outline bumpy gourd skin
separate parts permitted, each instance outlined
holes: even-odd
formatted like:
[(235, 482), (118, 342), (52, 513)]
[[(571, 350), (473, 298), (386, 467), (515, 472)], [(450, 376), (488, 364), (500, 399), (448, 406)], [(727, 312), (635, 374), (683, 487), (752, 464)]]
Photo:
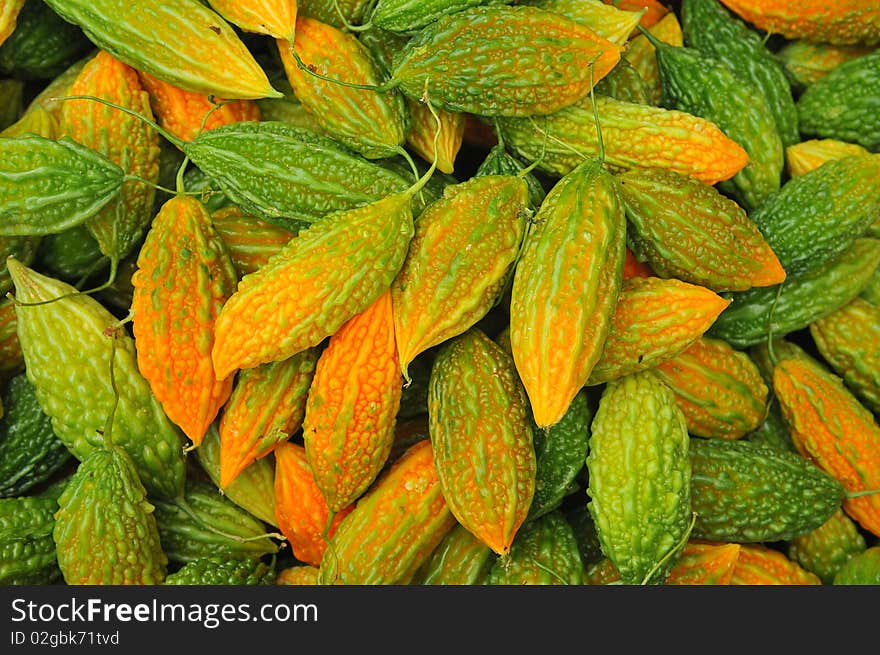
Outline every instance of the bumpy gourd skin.
[(354, 509), (341, 523), (325, 552), (320, 566), (319, 581), (324, 584), (390, 585), (407, 584), (456, 522), (445, 501), (440, 486), (430, 440), (423, 440), (409, 448), (358, 502)]
[(207, 131), (217, 127), (242, 121), (261, 121), (259, 105), (253, 100), (236, 100), (230, 101), (217, 98), (213, 104), (210, 97), (204, 94), (187, 91), (140, 70), (138, 76), (142, 86), (149, 94), (150, 106), (160, 126), (178, 138), (187, 141), (195, 139), (203, 129)]
[(535, 224), (526, 239), (522, 255), (515, 269), (510, 302), (510, 337), (514, 362), (527, 393), (537, 425), (545, 429), (558, 422), (579, 390), (586, 382), (600, 355), (611, 325), (613, 310), (618, 300), (625, 254), (625, 217), (615, 179), (594, 160), (587, 160), (555, 184), (534, 218)]
[(486, 582), (490, 585), (580, 585), (583, 581), (583, 568), (574, 532), (560, 511), (556, 510), (526, 524), (513, 543), (508, 557), (495, 559)]
[(734, 585), (818, 585), (822, 582), (816, 575), (808, 571), (779, 551), (762, 544), (741, 544), (739, 554), (730, 583)]
[(492, 550), (484, 543), (463, 526), (459, 524), (449, 531), (414, 577), (411, 584), (432, 585), (477, 585), (484, 584), (494, 560)]
[[(18, 332), (29, 380), (34, 384), (41, 407), (52, 420), (52, 429), (78, 459), (83, 460), (92, 450), (103, 447), (100, 434), (119, 393), (114, 419), (114, 442), (131, 456), (142, 482), (150, 494), (172, 499), (182, 494), (185, 475), (182, 434), (166, 415), (137, 366), (134, 340), (123, 331), (115, 336), (115, 355), (113, 361), (116, 391), (111, 384), (110, 371), (112, 344), (105, 331), (119, 321), (90, 295), (73, 295), (53, 302), (34, 306), (17, 305)], [(23, 303), (48, 301), (76, 291), (74, 287), (23, 266), (13, 259), (7, 263), (15, 284), (16, 298)]]
[[(687, 112), (624, 101), (596, 95), (595, 99), (605, 150), (605, 162), (618, 168), (660, 168), (690, 176), (710, 185), (728, 179), (740, 172), (749, 161), (746, 151), (711, 121)], [(500, 118), (498, 122), (501, 136), (508, 147), (526, 161), (538, 161), (538, 168), (552, 175), (565, 175), (575, 168), (586, 156), (596, 156), (600, 152), (592, 101), (587, 98), (547, 116), (528, 118)]]
[[(774, 369), (773, 385), (786, 421), (790, 427), (792, 440), (800, 454), (840, 482), (848, 493), (880, 489), (880, 429), (873, 414), (845, 387), (842, 380), (815, 361), (804, 358), (782, 360)], [(843, 509), (866, 530), (880, 537), (880, 497), (875, 494), (856, 497), (847, 497), (843, 502)]]
[(776, 54), (785, 67), (786, 72), (795, 87), (802, 89), (816, 82), (842, 63), (869, 53), (873, 48), (861, 46), (836, 46), (826, 43), (813, 43), (800, 38), (784, 45)]
[(301, 428), (306, 408), (306, 403), (320, 352), (317, 348), (310, 348), (284, 360), (241, 371), (237, 378), (231, 395), (224, 408), (219, 427), (220, 441), (220, 478), (218, 486), (225, 490), (238, 479), (239, 475), (254, 462), (268, 454), (280, 443), (286, 440)]
[(745, 209), (752, 210), (758, 206), (772, 193), (780, 188), (784, 157), (783, 145), (769, 104), (754, 82), (738, 77), (726, 62), (706, 56), (695, 48), (670, 46), (662, 43), (657, 46), (656, 56), (660, 71), (663, 105), (699, 116), (714, 123), (730, 138), (742, 147), (748, 155), (748, 163), (724, 185), (734, 192)]
[(314, 222), (335, 211), (355, 208), (407, 189), (412, 181), (397, 172), (361, 157), (338, 142), (306, 129), (277, 122), (260, 121), (240, 123), (219, 127), (204, 133), (194, 141), (184, 145), (184, 151), (192, 160), (231, 200), (245, 211), (290, 229), (291, 221)]
[(402, 368), (406, 375), (409, 363), (422, 352), (462, 333), (483, 318), (493, 306), (509, 278), (526, 230), (528, 191), (526, 182), (514, 176), (485, 175), (447, 187), (442, 198), (428, 206), (419, 217), (406, 259), (391, 288), (394, 305), (395, 335)]
[(797, 177), (805, 174), (817, 168), (826, 162), (851, 156), (868, 155), (872, 154), (867, 149), (857, 144), (845, 142), (833, 139), (808, 139), (786, 149), (786, 160), (789, 173), (792, 177)]
[(367, 206), (333, 214), (302, 232), (259, 270), (242, 278), (236, 291), (225, 304), (217, 319), (212, 357), (217, 378), (224, 378), (239, 368), (249, 368), (265, 363), (284, 359), (318, 344), (325, 338), (333, 334), (350, 318), (367, 307), (388, 289), (403, 263), (414, 230), (410, 195), (404, 193), (392, 195)]
[[(98, 213), (86, 221), (86, 226), (98, 242), (101, 252), (113, 259), (119, 260), (133, 250), (153, 216), (153, 208), (159, 172), (159, 137), (155, 130), (139, 118), (92, 100), (69, 100), (62, 105), (59, 132), (115, 162), (128, 175), (135, 175), (146, 181), (130, 180), (124, 183), (120, 195)], [(96, 97), (129, 109), (149, 119), (153, 119), (148, 93), (141, 86), (137, 71), (102, 50), (84, 66), (70, 88), (70, 94)]]
[(298, 12), (298, 4), (296, 0), (210, 0), (211, 7), (231, 23), (246, 31), (281, 38), (288, 38), (292, 40), (295, 30), (295, 24)]
[(853, 556), (837, 573), (833, 579), (833, 584), (838, 586), (847, 585), (880, 585), (880, 547), (874, 546), (859, 554)]
[(80, 225), (110, 203), (121, 190), (124, 173), (117, 165), (94, 151), (66, 138), (56, 140), (33, 135), (24, 135), (19, 137), (0, 139), (0, 234), (14, 236), (43, 235), (55, 233)]
[(788, 543), (787, 550), (788, 557), (804, 568), (820, 577), (824, 584), (832, 584), (835, 575), (850, 558), (864, 551), (867, 546), (865, 539), (855, 522), (839, 507), (826, 522), (812, 531), (794, 538)]
[(713, 187), (688, 176), (665, 170), (637, 168), (617, 176), (629, 221), (628, 243), (636, 256), (664, 278), (675, 278), (718, 291), (741, 291), (756, 286), (768, 286), (782, 282), (787, 275), (776, 254), (744, 209)]
[[(276, 501), (276, 523), (287, 539), (294, 555), (298, 560), (311, 565), (319, 566), (327, 544), (324, 533), (330, 513), (326, 500), (317, 485), (304, 446), (289, 441), (278, 445), (275, 451), (275, 472), (274, 485)], [(334, 513), (326, 537), (331, 538), (344, 517), (350, 512), (350, 507)]]
[(83, 460), (58, 500), (59, 508), (53, 533), (57, 551), (58, 563), (67, 584), (155, 585), (164, 580), (168, 560), (161, 546), (153, 506), (148, 500), (131, 458), (120, 447), (97, 447)]
[(576, 478), (583, 468), (587, 453), (593, 410), (586, 390), (582, 389), (573, 399), (567, 411), (560, 421), (546, 431), (533, 425), (533, 437), (536, 461), (535, 492), (529, 511), (529, 519), (537, 518), (557, 508), (576, 483)]
[(621, 48), (581, 25), (556, 13), (527, 6), (476, 7), (445, 16), (420, 31), (394, 58), (392, 79), (408, 97), (421, 98), (428, 82), (428, 96), (434, 104), (447, 110), (498, 116), (527, 116), (551, 113), (577, 101), (590, 91), (591, 85), (606, 76), (620, 58)]
[(691, 488), (692, 509), (697, 515), (692, 534), (694, 538), (738, 543), (783, 541), (804, 534), (820, 526), (840, 507), (845, 491), (839, 482), (799, 455), (764, 447), (745, 441), (693, 438), (690, 443), (689, 454), (692, 469)]
[(810, 332), (819, 351), (835, 372), (843, 378), (846, 384), (871, 411), (880, 412), (880, 337), (880, 308), (861, 298), (856, 298), (846, 305), (810, 325)]
[(303, 439), (315, 480), (331, 510), (338, 511), (354, 502), (375, 479), (388, 459), (394, 439), (395, 418), (399, 409), (403, 383), (394, 336), (394, 322), (390, 290), (386, 291), (364, 311), (354, 316), (331, 337), (318, 362), (313, 380), (308, 392), (303, 423)]
[(501, 556), (506, 555), (528, 513), (534, 495), (536, 462), (526, 398), (510, 356), (479, 329), (474, 328), (445, 345), (435, 359), (430, 379), (428, 403), (430, 434), (441, 487), (449, 507), (459, 522)]
[(212, 222), (228, 251), (239, 277), (255, 271), (263, 265), (298, 233), (244, 213), (239, 207), (233, 205), (212, 212), (211, 216)]
[(800, 276), (839, 256), (850, 247), (855, 239), (864, 235), (880, 213), (880, 154), (864, 156), (850, 156), (829, 161), (803, 175), (788, 180), (781, 189), (750, 215), (790, 277)]
[(709, 328), (707, 335), (723, 339), (739, 348), (752, 346), (766, 339), (770, 330), (778, 337), (804, 328), (814, 321), (841, 307), (860, 294), (867, 285), (880, 262), (880, 240), (860, 237), (839, 257), (801, 276), (787, 280), (780, 291), (778, 286), (758, 288), (730, 294), (730, 305)]
[[(280, 97), (280, 93), (273, 89), (265, 73), (229, 24), (216, 13), (197, 0), (177, 0), (173, 3), (156, 0), (147, 0), (135, 3), (120, 3), (113, 0), (48, 0), (47, 4), (65, 20), (80, 26), (93, 43), (134, 68), (145, 71), (188, 90), (230, 99), (253, 99), (267, 97)], [(170, 48), (166, 38), (157, 36), (156, 32), (175, 35), (174, 46)]]
[(55, 522), (54, 515), (58, 508), (55, 498), (44, 498), (33, 496), (22, 496), (0, 500), (0, 584), (7, 585), (32, 584), (50, 584), (59, 578), (61, 574), (57, 564), (55, 543), (52, 535)]
[(767, 101), (773, 116), (784, 147), (799, 143), (798, 116), (789, 81), (780, 62), (765, 45), (760, 35), (726, 10), (718, 0), (685, 0), (681, 6), (683, 30), (685, 41), (708, 56), (716, 58), (729, 64), (740, 77), (754, 82)]
[(834, 2), (823, 0), (802, 0), (795, 5), (785, 0), (721, 0), (725, 5), (744, 19), (764, 31), (781, 35), (789, 39), (805, 39), (812, 42), (838, 44), (859, 44), (872, 45), (880, 41), (880, 9), (874, 0), (838, 0)]
[(273, 567), (257, 558), (237, 558), (207, 557), (189, 562), (175, 572), (168, 575), (165, 579), (163, 585), (231, 585), (238, 586), (265, 585), (274, 584), (275, 574)]
[(588, 378), (587, 385), (594, 386), (629, 374), (648, 369), (682, 352), (707, 331), (729, 305), (729, 301), (709, 289), (672, 278), (668, 279), (650, 276), (633, 278), (623, 281), (617, 304), (614, 308), (610, 328), (599, 357)]
[(712, 543), (703, 543), (696, 541), (689, 541), (683, 549), (673, 568), (664, 584), (669, 585), (728, 585), (732, 578), (735, 565), (739, 555), (740, 548), (739, 544), (731, 543), (722, 544)]
[(801, 123), (801, 130), (803, 134), (832, 138), (861, 145), (876, 153), (880, 148), (880, 53), (873, 52), (840, 65), (814, 84), (808, 87), (799, 98), (797, 107)]
[(382, 94), (366, 89), (357, 89), (320, 79), (300, 68), (294, 56), (294, 52), (310, 70), (345, 83), (375, 86), (382, 82), (382, 71), (369, 50), (352, 34), (312, 19), (301, 17), (296, 22), (296, 36), (294, 41), (278, 40), (277, 47), (288, 79), (298, 100), (315, 116), (323, 131), (370, 159), (390, 157), (399, 153), (407, 132), (408, 114), (403, 95), (397, 89)]
[(382, 29), (400, 33), (415, 32), (448, 14), (463, 10), (471, 7), (495, 4), (510, 4), (510, 0), (379, 0), (370, 16), (370, 22)]
[(196, 479), (188, 480), (184, 502), (187, 508), (179, 501), (172, 502), (157, 500), (155, 513), (161, 544), (169, 560), (173, 562), (186, 562), (210, 556), (238, 557), (257, 557), (278, 552), (278, 546), (267, 534), (263, 523), (225, 497), (218, 489), (209, 483)]
[(590, 451), (586, 461), (589, 474), (589, 509), (595, 521), (602, 549), (620, 572), (623, 584), (656, 584), (665, 580), (676, 558), (666, 556), (682, 547), (691, 519), (691, 468), (688, 452), (690, 444), (684, 417), (676, 405), (672, 392), (649, 370), (609, 382), (603, 393), (591, 427)]
[(71, 459), (71, 454), (52, 430), (50, 418), (44, 414), (39, 404), (34, 387), (22, 371), (9, 380), (2, 398), (3, 416), (0, 425), (0, 497), (11, 497), (20, 496), (49, 478)]
[(138, 256), (137, 267), (131, 279), (134, 290), (131, 306), (134, 313), (133, 326), (139, 369), (170, 419), (180, 427), (194, 445), (198, 446), (232, 391), (232, 376), (217, 379), (211, 359), (215, 321), (225, 301), (235, 290), (237, 276), (225, 246), (213, 226), (207, 209), (198, 199), (187, 196), (175, 196), (166, 202), (154, 219)]
[(690, 435), (728, 439), (738, 439), (758, 428), (765, 418), (768, 389), (757, 366), (746, 353), (734, 349), (723, 340), (701, 337), (682, 353), (658, 365), (655, 370), (661, 378), (675, 393), (677, 405), (684, 412)]
[(338, 27), (343, 27), (341, 15), (350, 24), (357, 24), (367, 18), (364, 14), (374, 0), (297, 0), (298, 15), (308, 16)]

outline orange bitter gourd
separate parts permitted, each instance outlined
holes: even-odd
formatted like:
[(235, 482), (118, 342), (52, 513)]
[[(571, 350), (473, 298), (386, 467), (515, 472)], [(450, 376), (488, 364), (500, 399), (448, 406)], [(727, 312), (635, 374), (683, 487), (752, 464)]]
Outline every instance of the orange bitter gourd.
[(414, 230), (412, 200), (426, 178), (406, 191), (390, 195), (373, 203), (346, 211), (334, 212), (298, 234), (262, 268), (242, 278), (236, 291), (223, 307), (216, 323), (215, 342), (212, 356), (217, 377), (222, 379), (238, 368), (250, 368), (263, 363), (284, 359), (319, 343), (335, 332), (350, 318), (365, 309), (389, 288), (402, 265)]
[(880, 7), (872, 0), (840, 0), (830, 3), (823, 0), (802, 0), (794, 5), (784, 0), (721, 0), (725, 5), (744, 19), (764, 31), (780, 35), (788, 39), (804, 39), (811, 42), (838, 44), (857, 44), (872, 45), (880, 42)]
[(331, 336), (327, 346), (321, 353), (307, 397), (303, 425), (303, 441), (316, 483), (331, 510), (338, 511), (354, 502), (375, 479), (387, 461), (394, 439), (395, 418), (399, 408), (403, 383), (395, 344), (393, 311), (390, 291), (386, 291), (367, 308), (353, 317)]
[[(61, 112), (60, 132), (77, 142), (102, 154), (121, 167), (126, 174), (136, 175), (145, 181), (131, 180), (124, 183), (120, 197), (85, 222), (87, 227), (97, 241), (102, 252), (114, 261), (124, 258), (135, 246), (152, 218), (156, 184), (159, 172), (159, 137), (151, 127), (135, 117), (111, 107), (89, 100), (69, 100), (64, 103)], [(148, 118), (152, 118), (148, 95), (141, 85), (136, 70), (102, 50), (85, 65), (70, 88), (70, 95), (86, 95), (96, 97), (130, 109)]]
[(395, 336), (403, 375), (409, 378), (408, 365), (419, 354), (465, 331), (485, 316), (495, 303), (513, 269), (526, 229), (525, 215), (528, 204), (528, 187), (523, 179), (509, 175), (484, 175), (446, 187), (442, 198), (429, 205), (419, 216), (406, 258), (391, 287), (394, 306)]
[(375, 483), (340, 524), (325, 551), (320, 566), (319, 582), (326, 584), (388, 585), (409, 583), (443, 538), (457, 524), (442, 495), (430, 440), (422, 440), (409, 448)]
[[(55, 302), (33, 305), (17, 304), (18, 333), (29, 379), (34, 386), (42, 409), (52, 420), (53, 430), (80, 461), (97, 448), (103, 447), (98, 432), (104, 426), (111, 407), (119, 400), (114, 419), (114, 443), (125, 450), (133, 459), (142, 482), (152, 497), (177, 498), (183, 493), (185, 466), (181, 433), (166, 415), (137, 366), (134, 339), (123, 333), (115, 337), (115, 346), (104, 332), (119, 321), (93, 297), (81, 294), (69, 295), (77, 290), (70, 285), (43, 275), (11, 259), (7, 263), (15, 285), (15, 298), (22, 303), (39, 303), (71, 295)], [(109, 374), (112, 353), (116, 385), (112, 384)]]
[(682, 353), (656, 366), (656, 373), (674, 392), (678, 406), (684, 413), (690, 435), (730, 439), (738, 439), (758, 428), (765, 417), (769, 390), (757, 366), (746, 353), (736, 350), (723, 340), (701, 337)]
[[(352, 88), (316, 77), (313, 72), (350, 84), (374, 86), (381, 82), (382, 71), (369, 49), (360, 42), (356, 36), (335, 27), (307, 17), (297, 18), (295, 41), (278, 40), (277, 45), (288, 79), (298, 100), (314, 115), (325, 132), (370, 159), (386, 158), (400, 153), (406, 136), (408, 119), (407, 108), (402, 94), (394, 89), (380, 94), (370, 89)], [(300, 62), (305, 64), (307, 71), (300, 68)]]
[[(747, 165), (748, 155), (742, 147), (726, 135), (715, 123), (687, 112), (624, 101), (595, 95), (595, 109), (599, 118), (605, 153), (605, 162), (619, 169), (644, 168), (659, 168), (690, 176), (710, 185), (737, 175)], [(580, 163), (584, 156), (596, 156), (599, 151), (599, 139), (594, 118), (594, 103), (589, 97), (549, 115), (540, 117), (501, 118), (497, 121), (501, 137), (507, 147), (525, 161), (538, 161), (537, 168), (555, 176), (565, 175)]]
[(659, 0), (602, 0), (607, 4), (611, 4), (620, 9), (637, 12), (644, 11), (639, 24), (645, 28), (649, 28), (656, 24), (665, 16), (669, 13), (669, 9)]
[(631, 250), (627, 246), (623, 270), (623, 279), (626, 280), (635, 277), (650, 277), (655, 275), (650, 266), (643, 262), (639, 261)]
[(281, 570), (277, 575), (275, 581), (275, 585), (317, 585), (317, 578), (319, 570), (317, 567), (309, 565), (298, 565), (289, 567)]
[[(385, 87), (399, 87), (406, 96), (419, 99), (426, 93), (433, 104), (444, 109), (486, 116), (526, 116), (552, 113), (588, 95), (592, 84), (602, 79), (620, 59), (621, 48), (582, 25), (557, 13), (528, 6), (491, 5), (471, 8), (444, 16), (421, 30), (394, 56), (392, 75)], [(503, 69), (497, 67), (498, 57), (503, 57), (506, 63)]]
[(611, 326), (613, 310), (618, 300), (625, 254), (625, 218), (616, 180), (595, 160), (586, 160), (554, 185), (535, 216), (535, 225), (526, 238), (522, 256), (515, 269), (510, 302), (510, 339), (514, 361), (527, 393), (537, 425), (543, 428), (550, 427), (564, 415), (577, 392), (587, 381), (599, 357)]
[(255, 461), (267, 455), (280, 443), (288, 439), (301, 428), (306, 409), (306, 399), (314, 376), (319, 354), (318, 348), (310, 348), (284, 360), (270, 363), (242, 371), (236, 379), (232, 393), (224, 408), (219, 426), (220, 446), (220, 474), (218, 486), (225, 490), (238, 479), (239, 475)]
[(477, 327), (449, 341), (436, 356), (431, 373), (428, 402), (430, 433), (440, 484), (449, 508), (458, 521), (500, 556), (507, 555), (518, 531), (528, 515), (535, 489), (536, 460), (526, 398), (511, 357)]
[(775, 252), (743, 208), (713, 187), (687, 176), (666, 170), (637, 168), (618, 175), (628, 221), (628, 242), (635, 255), (661, 277), (672, 277), (718, 291), (744, 290), (752, 287), (778, 284), (785, 279), (786, 273)]
[(850, 558), (864, 551), (867, 547), (865, 537), (859, 530), (856, 524), (842, 509), (838, 509), (825, 523), (808, 533), (795, 537), (788, 542), (786, 554), (791, 559), (807, 570), (817, 575), (824, 584), (832, 584), (835, 575)]
[(231, 23), (248, 32), (292, 40), (295, 32), (296, 19), (298, 12), (297, 0), (210, 0), (211, 7)]
[(147, 492), (140, 480), (134, 464), (125, 451), (112, 444), (95, 447), (81, 462), (59, 498), (53, 534), (59, 566), (66, 583), (70, 585), (155, 585), (164, 581), (168, 559), (162, 548), (153, 505), (147, 500)]
[(327, 526), (330, 511), (321, 491), (317, 486), (304, 448), (298, 444), (288, 441), (278, 445), (275, 450), (276, 465), (275, 472), (276, 523), (289, 542), (294, 555), (299, 561), (316, 566), (320, 564), (329, 539), (333, 536), (343, 519), (351, 510), (346, 508), (334, 513), (331, 524)]
[[(152, 112), (161, 127), (184, 141), (194, 140), (202, 130), (209, 130), (220, 126), (242, 121), (261, 121), (261, 113), (255, 101), (242, 99), (228, 101), (218, 98), (213, 100), (207, 95), (186, 90), (142, 71), (138, 75), (143, 88), (148, 92)], [(215, 109), (216, 104), (221, 106)]]
[(440, 121), (440, 135), (435, 145), (434, 137), (436, 129), (436, 120), (427, 105), (412, 99), (407, 99), (410, 120), (405, 142), (421, 157), (428, 162), (437, 161), (437, 170), (451, 175), (455, 169), (455, 160), (462, 146), (465, 126), (465, 115), (460, 112), (452, 112), (441, 109), (435, 111)]
[(691, 468), (688, 453), (690, 443), (684, 416), (676, 405), (672, 393), (652, 371), (643, 371), (609, 382), (603, 391), (591, 428), (587, 466), (589, 474), (588, 507), (595, 523), (602, 550), (619, 571), (624, 584), (658, 584), (665, 580), (686, 540), (691, 519)]
[(651, 368), (683, 352), (704, 334), (728, 305), (729, 301), (708, 289), (672, 278), (667, 279), (650, 276), (633, 278), (623, 281), (618, 300), (613, 310), (610, 329), (601, 349), (600, 355), (587, 380), (587, 385), (594, 386), (628, 374)]
[[(264, 71), (230, 25), (220, 16), (198, 0), (176, 0), (173, 4), (162, 0), (142, 0), (136, 3), (121, 3), (114, 0), (47, 0), (47, 4), (65, 20), (79, 26), (93, 43), (133, 68), (147, 72), (188, 90), (231, 99), (277, 97), (282, 94), (273, 89)], [(174, 34), (174, 48), (168, 45), (168, 34)]]
[(231, 394), (233, 377), (217, 378), (211, 359), (215, 320), (223, 304), (235, 289), (236, 274), (224, 245), (211, 223), (210, 215), (201, 201), (189, 196), (176, 196), (166, 202), (154, 220), (138, 256), (137, 269), (132, 277), (134, 292), (132, 300), (133, 326), (139, 368), (168, 417), (178, 425), (195, 446), (199, 445), (205, 433)]
[(727, 585), (731, 582), (735, 566), (739, 556), (740, 545), (735, 543), (715, 543), (692, 540), (685, 545), (668, 576), (664, 584), (669, 585)]
[(811, 324), (809, 329), (818, 350), (834, 371), (839, 375), (865, 406), (875, 412), (880, 412), (880, 308), (861, 298), (856, 298), (846, 305)]
[(739, 554), (734, 569), (730, 584), (735, 585), (820, 585), (821, 581), (818, 577), (787, 557), (783, 552), (762, 544), (741, 544)]
[[(862, 405), (844, 385), (841, 379), (823, 368), (819, 363), (804, 358), (785, 359), (775, 366), (773, 374), (773, 387), (786, 421), (790, 427), (792, 440), (800, 453), (841, 483), (849, 494), (880, 489), (880, 427), (872, 413)], [(880, 494), (848, 497), (843, 502), (843, 509), (866, 530), (880, 536)]]
[(295, 236), (296, 232), (290, 230), (245, 213), (237, 206), (231, 205), (213, 212), (211, 216), (214, 227), (225, 244), (239, 277), (255, 271), (263, 265)]

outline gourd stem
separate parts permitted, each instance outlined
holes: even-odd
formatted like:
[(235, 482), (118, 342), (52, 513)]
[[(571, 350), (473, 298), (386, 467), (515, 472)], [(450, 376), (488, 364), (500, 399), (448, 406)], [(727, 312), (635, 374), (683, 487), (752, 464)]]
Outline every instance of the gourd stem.
[(298, 67), (305, 72), (319, 79), (348, 88), (374, 91), (380, 93), (384, 93), (392, 90), (398, 87), (400, 82), (392, 80), (385, 84), (381, 85), (375, 85), (352, 83), (329, 77), (319, 73), (310, 66), (304, 63), (291, 43), (289, 50), (291, 55), (296, 62)]
[(358, 26), (349, 22), (339, 6), (338, 0), (333, 1), (334, 8), (344, 28), (352, 32), (362, 32), (366, 31), (372, 27), (372, 23), (371, 20), (364, 24)]
[(84, 291), (78, 290), (60, 295), (54, 298), (48, 300), (32, 302), (22, 302), (13, 297), (13, 301), (16, 306), (25, 307), (31, 307), (51, 304), (60, 300), (67, 298), (84, 295), (90, 295), (104, 290), (110, 287), (115, 281), (118, 269), (119, 257), (110, 257), (110, 274), (107, 280), (99, 286)]
[(134, 110), (94, 96), (82, 95), (70, 95), (53, 98), (52, 101), (81, 100), (90, 100), (113, 108), (135, 117), (151, 127), (166, 139), (183, 150), (187, 142), (182, 140), (161, 127), (156, 122), (151, 120)]

